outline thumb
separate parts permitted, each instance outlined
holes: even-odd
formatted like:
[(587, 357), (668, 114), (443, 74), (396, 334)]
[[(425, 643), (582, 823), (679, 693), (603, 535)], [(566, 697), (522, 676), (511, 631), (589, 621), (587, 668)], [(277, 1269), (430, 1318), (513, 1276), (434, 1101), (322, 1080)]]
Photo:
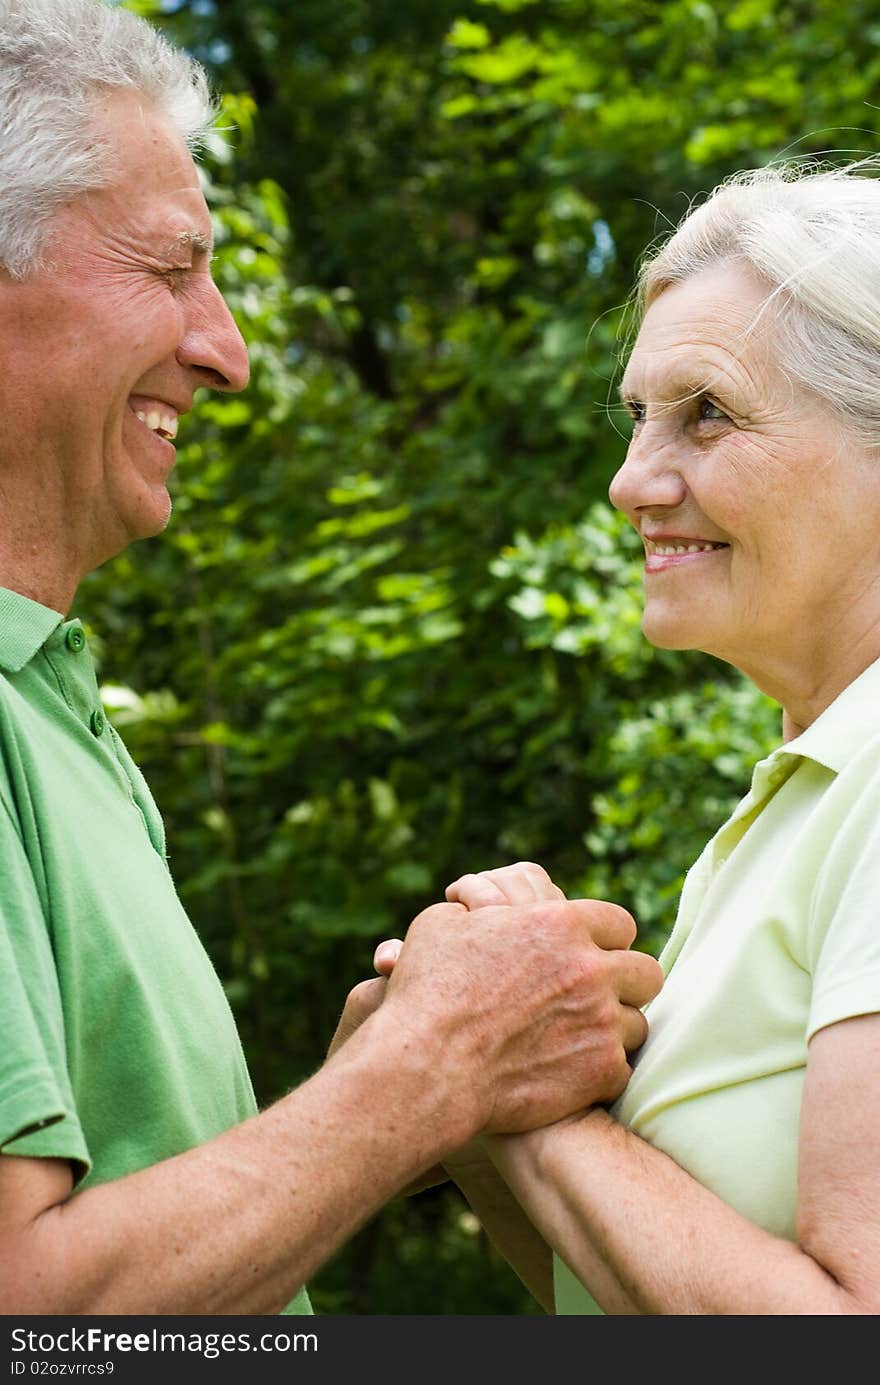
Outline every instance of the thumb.
[(401, 939), (389, 939), (382, 942), (376, 947), (373, 958), (374, 969), (379, 975), (390, 976), (398, 959), (403, 943)]

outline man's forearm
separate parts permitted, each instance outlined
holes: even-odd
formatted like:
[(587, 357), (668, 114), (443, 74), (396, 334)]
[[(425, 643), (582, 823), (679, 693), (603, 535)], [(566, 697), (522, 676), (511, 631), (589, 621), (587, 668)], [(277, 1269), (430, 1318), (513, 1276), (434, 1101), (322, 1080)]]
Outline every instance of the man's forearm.
[(628, 950), (636, 926), (628, 914), (598, 901), (553, 901), (518, 907), (487, 907), (471, 915), (459, 904), (433, 905), (413, 920), (378, 1009), (360, 1024), (362, 1006), (350, 999), (339, 1048), (315, 1076), (268, 1111), (193, 1150), (118, 1180), (71, 1195), (71, 1169), (61, 1160), (0, 1157), (0, 1313), (264, 1313), (278, 1311), (333, 1252), (392, 1196), (483, 1131), (523, 1130), (559, 1120), (588, 1101), (606, 1100), (620, 1092), (629, 1072), (627, 1052), (645, 1037), (640, 1009), (659, 987), (657, 964)]
[(375, 1038), (369, 1023), (321, 1071), (268, 1110), (198, 1148), (117, 1181), (75, 1194), (36, 1218), (27, 1241), (27, 1258), (16, 1278), (18, 1302), (3, 1311), (42, 1313), (272, 1313), (280, 1311), (315, 1270), (410, 1178), (473, 1132), (455, 1124), (456, 1104), (450, 1101), (444, 1116), (444, 1093), (425, 1081), (425, 1056)]

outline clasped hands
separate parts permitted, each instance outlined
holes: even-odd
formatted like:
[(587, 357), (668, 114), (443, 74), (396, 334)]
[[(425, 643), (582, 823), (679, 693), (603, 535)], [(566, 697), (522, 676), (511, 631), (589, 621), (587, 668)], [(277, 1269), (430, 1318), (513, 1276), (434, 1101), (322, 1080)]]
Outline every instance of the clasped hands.
[[(485, 1137), (544, 1126), (617, 1098), (630, 1077), (629, 1057), (643, 1044), (648, 1028), (641, 1008), (659, 992), (663, 979), (658, 963), (646, 954), (629, 951), (637, 930), (628, 912), (604, 901), (568, 900), (543, 869), (530, 861), (461, 877), (445, 890), (446, 904), (430, 907), (411, 924), (405, 940), (387, 939), (376, 947), (373, 962), (378, 978), (360, 983), (351, 992), (328, 1050), (329, 1059), (387, 999), (404, 997), (410, 1006), (431, 1009), (441, 1022), (448, 1019), (450, 1036), (472, 1026), (475, 1048), (468, 1054), (475, 1088), (485, 1087), (484, 1104), (470, 1138), (404, 1189), (409, 1194), (445, 1180), (469, 1164), (486, 1161)], [(456, 958), (461, 980), (461, 997), (453, 990)]]

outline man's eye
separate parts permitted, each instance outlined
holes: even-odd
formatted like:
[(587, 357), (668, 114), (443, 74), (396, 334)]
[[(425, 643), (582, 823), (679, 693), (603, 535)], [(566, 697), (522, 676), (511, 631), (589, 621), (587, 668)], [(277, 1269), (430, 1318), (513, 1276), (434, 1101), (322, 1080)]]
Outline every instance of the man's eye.
[(728, 415), (716, 404), (711, 399), (703, 398), (699, 402), (699, 417), (701, 421), (728, 421)]

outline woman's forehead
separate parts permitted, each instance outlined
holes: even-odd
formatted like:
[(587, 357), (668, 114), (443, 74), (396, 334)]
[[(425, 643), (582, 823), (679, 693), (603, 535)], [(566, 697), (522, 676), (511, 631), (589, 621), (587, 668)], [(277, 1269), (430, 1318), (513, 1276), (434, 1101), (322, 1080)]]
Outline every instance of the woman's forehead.
[(624, 374), (620, 391), (626, 396), (648, 392), (652, 398), (672, 398), (713, 388), (720, 378), (746, 385), (758, 360), (765, 369), (772, 368), (772, 357), (768, 345), (773, 315), (761, 313), (767, 301), (767, 287), (743, 267), (726, 265), (705, 271), (667, 289), (656, 298), (646, 312)]

